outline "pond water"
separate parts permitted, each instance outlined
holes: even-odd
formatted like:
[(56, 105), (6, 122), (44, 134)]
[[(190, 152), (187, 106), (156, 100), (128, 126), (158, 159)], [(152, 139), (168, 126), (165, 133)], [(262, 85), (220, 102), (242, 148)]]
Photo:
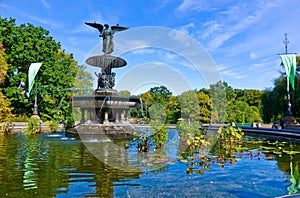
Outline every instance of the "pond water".
[[(126, 145), (125, 155), (140, 171), (128, 171), (108, 166), (105, 159), (101, 160), (92, 154), (84, 142), (79, 139), (66, 138), (64, 133), (35, 135), (29, 136), (18, 134), (6, 136), (0, 136), (0, 197), (132, 197), (256, 197), (274, 197), (288, 194), (292, 187), (290, 171), (290, 165), (295, 166), (300, 160), (298, 152), (300, 148), (299, 142), (285, 140), (279, 140), (263, 137), (244, 136), (235, 161), (225, 161), (222, 165), (212, 160), (204, 163), (194, 162), (191, 170), (191, 161), (181, 158), (178, 152), (177, 130), (170, 130), (169, 139), (165, 149), (153, 151), (149, 153), (137, 153), (136, 142), (128, 141), (115, 141), (119, 145)], [(90, 141), (98, 145), (105, 145), (108, 141)], [(108, 153), (107, 160), (111, 157)]]

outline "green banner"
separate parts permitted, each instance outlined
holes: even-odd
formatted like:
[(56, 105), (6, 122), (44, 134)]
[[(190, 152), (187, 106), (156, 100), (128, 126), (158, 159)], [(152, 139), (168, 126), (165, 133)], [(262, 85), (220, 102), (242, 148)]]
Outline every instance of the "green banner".
[(291, 85), (294, 90), (294, 82), (296, 71), (296, 54), (281, 54), (280, 56), (286, 72), (287, 78), (287, 89), (289, 92), (289, 88), (288, 83), (289, 81)]
[(35, 77), (37, 74), (42, 64), (43, 63), (31, 63), (31, 64), (28, 71), (28, 85), (29, 83), (28, 97), (30, 94), (30, 92), (34, 84)]

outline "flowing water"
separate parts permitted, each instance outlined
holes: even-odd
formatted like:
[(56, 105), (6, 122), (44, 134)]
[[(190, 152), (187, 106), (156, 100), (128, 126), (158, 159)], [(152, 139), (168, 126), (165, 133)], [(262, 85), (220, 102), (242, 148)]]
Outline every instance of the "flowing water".
[[(257, 197), (274, 197), (288, 194), (292, 187), (290, 169), (291, 164), (293, 168), (300, 160), (300, 145), (295, 141), (270, 139), (265, 137), (244, 137), (240, 150), (237, 154), (237, 161), (225, 162), (222, 166), (218, 163), (211, 162), (195, 166), (193, 173), (188, 171), (189, 163), (179, 157), (178, 149), (177, 130), (171, 130), (165, 150), (158, 150), (147, 153), (137, 153), (136, 142), (128, 141), (120, 141), (116, 144), (127, 146), (125, 156), (138, 166), (140, 171), (126, 171), (108, 166), (105, 160), (100, 160), (91, 153), (80, 139), (66, 138), (64, 133), (35, 135), (27, 136), (23, 134), (18, 134), (6, 136), (0, 135), (0, 197), (132, 197)], [(95, 145), (106, 144), (110, 141), (94, 141)], [(108, 153), (107, 158), (111, 158)]]

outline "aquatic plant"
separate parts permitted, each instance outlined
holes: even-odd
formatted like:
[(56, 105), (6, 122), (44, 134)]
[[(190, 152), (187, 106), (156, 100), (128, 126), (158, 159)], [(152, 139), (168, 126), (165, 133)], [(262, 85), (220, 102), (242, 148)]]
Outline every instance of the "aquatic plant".
[(168, 132), (166, 124), (162, 122), (159, 120), (155, 120), (150, 122), (150, 127), (152, 131), (152, 135), (151, 136), (153, 137), (156, 148), (163, 148), (165, 146), (168, 136)]
[(290, 180), (292, 184), (286, 189), (288, 189), (288, 193), (291, 194), (295, 194), (300, 192), (300, 181), (298, 165), (297, 163), (295, 167), (293, 170), (293, 165), (291, 161), (290, 163)]
[(158, 120), (156, 120), (151, 122), (150, 123), (150, 130), (142, 130), (138, 132), (136, 131), (132, 134), (136, 137), (132, 140), (135, 141), (137, 141), (138, 145), (137, 146), (139, 152), (147, 152), (150, 150), (150, 146), (155, 144), (155, 148), (159, 149), (160, 148), (164, 148), (168, 137), (168, 132), (167, 128), (165, 124)]
[(25, 134), (35, 134), (41, 132), (41, 129), (39, 125), (39, 120), (36, 118), (30, 118), (32, 119), (28, 120), (27, 125), (27, 129), (25, 130)]
[(200, 130), (199, 124), (198, 122), (194, 122), (188, 123), (188, 122), (184, 120), (177, 123), (176, 127), (179, 133), (180, 141), (182, 147), (181, 149), (184, 153), (188, 152), (191, 156), (194, 152), (200, 151), (199, 150), (203, 144), (207, 144), (210, 142), (205, 141), (206, 129)]
[[(203, 174), (206, 169), (210, 169), (210, 164), (212, 163), (219, 164), (220, 167), (224, 167), (224, 164), (233, 164), (237, 162), (236, 156), (239, 152), (239, 148), (243, 134), (242, 130), (239, 128), (228, 126), (219, 128), (218, 134), (213, 137), (209, 136), (208, 129), (200, 129), (199, 124), (195, 123), (188, 124), (188, 123), (183, 121), (177, 124), (177, 128), (180, 134), (181, 144), (186, 143), (186, 149), (181, 154), (178, 159), (182, 162), (187, 164), (186, 174), (190, 174), (194, 173), (199, 174)], [(207, 141), (211, 138), (216, 138), (216, 142), (214, 145), (210, 145), (210, 143), (215, 141)], [(209, 147), (210, 149), (206, 149)]]
[(241, 138), (242, 138), (244, 134), (241, 128), (237, 127), (230, 126), (226, 126), (224, 127), (220, 127), (218, 131), (219, 136), (217, 141), (213, 149), (212, 150), (214, 155), (222, 162), (222, 161), (234, 158), (238, 151), (238, 148), (241, 143)]
[(11, 134), (12, 131), (14, 126), (11, 122), (2, 122), (4, 123), (0, 123), (0, 135), (2, 134), (7, 135)]
[(52, 120), (47, 123), (49, 125), (50, 129), (50, 130), (52, 133), (57, 131), (57, 130), (59, 126), (59, 124), (57, 120)]

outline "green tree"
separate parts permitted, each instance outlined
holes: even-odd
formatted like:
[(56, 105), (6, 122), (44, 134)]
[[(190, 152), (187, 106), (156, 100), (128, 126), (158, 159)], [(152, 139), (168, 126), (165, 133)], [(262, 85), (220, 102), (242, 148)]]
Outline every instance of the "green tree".
[(177, 120), (181, 117), (181, 113), (180, 104), (178, 98), (179, 97), (174, 96), (170, 96), (170, 97), (167, 103), (166, 104), (166, 110), (167, 116), (166, 123), (173, 124), (177, 123)]
[(155, 103), (159, 103), (164, 105), (169, 99), (169, 98), (172, 94), (172, 92), (170, 92), (165, 86), (161, 86), (159, 87), (155, 87), (151, 88), (149, 92), (150, 92), (150, 93), (153, 97)]
[[(36, 27), (30, 24), (22, 24), (18, 27), (15, 23), (15, 19), (6, 19), (0, 18), (0, 39), (2, 39), (3, 45), (6, 50), (6, 55), (7, 63), (9, 64), (8, 73), (9, 78), (7, 78), (3, 85), (4, 94), (11, 99), (12, 105), (14, 108), (14, 113), (20, 115), (31, 115), (36, 88), (31, 92), (29, 98), (25, 96), (23, 88), (19, 88), (20, 82), (27, 82), (27, 76), (29, 67), (31, 63), (39, 62), (43, 63), (37, 75), (38, 79), (36, 87), (39, 92), (39, 100), (38, 102), (40, 115), (43, 120), (47, 120), (51, 118), (72, 120), (71, 112), (72, 109), (69, 103), (72, 92), (67, 91), (74, 86), (74, 80), (77, 73), (76, 65), (77, 64), (72, 55), (66, 54), (61, 48), (60, 44), (55, 41), (49, 34), (49, 32), (41, 27)], [(26, 83), (25, 89), (28, 89), (28, 83)]]
[[(230, 101), (231, 97), (230, 98), (231, 94), (232, 92), (233, 94), (231, 86), (230, 88), (227, 83), (219, 81), (215, 84), (210, 85), (210, 96), (212, 104), (212, 112), (211, 114), (213, 122), (221, 123), (225, 122), (226, 111), (226, 107), (227, 97), (230, 97), (228, 98)], [(228, 96), (225, 94), (229, 93)]]
[(226, 111), (226, 122), (250, 123), (253, 122), (260, 122), (262, 121), (261, 116), (261, 100), (263, 92), (256, 90), (238, 89), (234, 89), (234, 94), (231, 95), (236, 97), (232, 98), (231, 98), (227, 100)]
[(255, 106), (260, 108), (261, 106), (261, 100), (263, 92), (258, 90), (248, 89), (240, 90), (242, 89), (236, 89), (234, 90), (236, 94), (236, 95), (235, 99), (244, 101), (250, 106)]
[(276, 119), (284, 117), (285, 114), (287, 110), (287, 102), (286, 77), (280, 77), (275, 80), (275, 86), (274, 88), (270, 90), (266, 90), (262, 96), (262, 107), (263, 121), (268, 123)]
[(56, 55), (56, 60), (53, 64), (53, 69), (51, 73), (47, 68), (44, 70), (41, 69), (41, 74), (38, 82), (38, 86), (40, 90), (40, 97), (39, 101), (40, 113), (42, 119), (46, 120), (50, 120), (54, 118), (56, 120), (64, 120), (73, 121), (72, 114), (72, 107), (69, 101), (72, 96), (72, 91), (68, 90), (74, 86), (74, 80), (77, 73), (76, 64), (72, 56), (65, 53), (59, 50)]
[(153, 97), (150, 93), (149, 91), (147, 92), (146, 92), (136, 97), (138, 97), (142, 100), (142, 104), (140, 108), (131, 109), (130, 112), (131, 117), (133, 117), (140, 118), (145, 117), (149, 118), (149, 107), (151, 107), (153, 103)]
[[(12, 109), (10, 106), (10, 100), (8, 100), (6, 96), (2, 94), (2, 90), (0, 87), (0, 107), (1, 105), (0, 114), (0, 121), (6, 121), (12, 117), (13, 117), (13, 114), (11, 113)], [(4, 48), (3, 47), (2, 42), (0, 42), (0, 86), (5, 80), (8, 68), (8, 65), (6, 61)]]
[(199, 120), (203, 123), (208, 123), (210, 121), (211, 117), (211, 100), (207, 92), (206, 92), (201, 91), (197, 93), (197, 97), (199, 106)]
[(127, 90), (122, 90), (117, 93), (121, 96), (131, 96), (130, 92)]
[(182, 117), (190, 122), (193, 121), (199, 121), (199, 105), (197, 95), (195, 92), (195, 91), (190, 90), (190, 91), (183, 92), (182, 94), (178, 96), (179, 102), (180, 100), (181, 113)]
[(149, 110), (150, 115), (151, 119), (150, 126), (152, 131), (152, 135), (154, 139), (155, 145), (156, 143), (156, 148), (161, 148), (165, 146), (166, 141), (168, 137), (168, 131), (166, 127), (166, 121), (165, 123), (166, 117), (166, 111), (163, 105), (158, 103), (156, 103), (150, 107)]
[(234, 100), (229, 103), (228, 104), (226, 110), (227, 110), (226, 121), (230, 122), (245, 123), (246, 123), (247, 117), (247, 111), (249, 111), (249, 106), (245, 101), (239, 100)]
[(86, 71), (86, 66), (84, 65), (78, 65), (77, 68), (77, 74), (75, 79), (74, 80), (74, 84), (73, 91), (74, 95), (88, 95), (92, 94), (93, 90), (93, 79), (90, 73)]
[[(285, 116), (286, 115), (287, 107), (287, 84), (286, 73), (284, 72), (280, 72), (282, 76), (280, 76), (274, 80), (274, 88), (266, 90), (264, 92), (262, 96), (262, 115), (264, 122), (270, 122), (274, 120), (275, 119), (279, 119)], [(296, 119), (300, 116), (300, 95), (299, 90), (300, 92), (300, 82), (299, 78), (300, 66), (300, 56), (296, 57), (296, 64), (297, 64), (295, 80), (295, 90), (293, 90), (290, 85), (290, 93), (292, 108), (292, 112)], [(281, 66), (283, 67), (283, 65), (281, 62)]]

